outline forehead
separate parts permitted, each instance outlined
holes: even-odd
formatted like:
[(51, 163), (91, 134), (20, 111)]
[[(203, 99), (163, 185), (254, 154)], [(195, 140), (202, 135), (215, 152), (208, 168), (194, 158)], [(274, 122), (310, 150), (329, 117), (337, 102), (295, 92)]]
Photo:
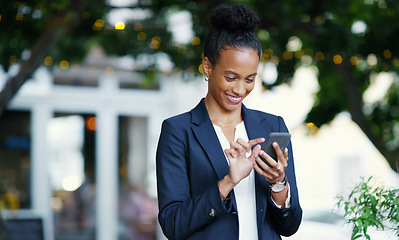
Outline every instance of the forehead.
[(240, 74), (248, 73), (251, 74), (256, 73), (259, 62), (259, 57), (257, 51), (251, 48), (244, 47), (236, 48), (228, 47), (220, 51), (219, 60), (215, 65), (215, 69), (223, 71), (232, 70)]

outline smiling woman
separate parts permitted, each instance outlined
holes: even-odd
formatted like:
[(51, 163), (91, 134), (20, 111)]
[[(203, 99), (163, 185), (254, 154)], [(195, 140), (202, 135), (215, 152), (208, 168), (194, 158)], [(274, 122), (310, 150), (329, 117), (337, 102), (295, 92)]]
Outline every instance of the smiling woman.
[[(302, 216), (302, 210), (299, 204), (294, 167), (294, 163), (291, 144), (285, 149), (280, 149), (277, 143), (273, 145), (278, 158), (274, 159), (261, 150), (260, 145), (271, 132), (288, 132), (287, 128), (282, 117), (245, 108), (243, 101), (254, 89), (260, 57), (262, 52), (259, 40), (254, 32), (259, 22), (257, 15), (244, 5), (222, 5), (215, 9), (210, 19), (213, 26), (206, 39), (202, 67), (205, 77), (208, 81), (208, 91), (204, 99), (191, 111), (166, 119), (163, 123), (157, 151), (156, 161), (159, 211), (158, 218), (164, 234), (170, 239), (281, 239), (281, 235), (289, 236), (297, 232)], [(278, 190), (272, 186), (276, 184), (283, 187)], [(265, 158), (266, 164), (260, 157)]]
[[(241, 101), (253, 90), (259, 61), (257, 52), (250, 48), (241, 48), (237, 49), (233, 48), (228, 48), (221, 54), (217, 64), (213, 68), (207, 56), (205, 57), (202, 64), (205, 76), (207, 76), (209, 80), (208, 85), (208, 93), (205, 99), (205, 103), (207, 106), (209, 111), (221, 111), (219, 116), (213, 116), (212, 121), (216, 121), (227, 122), (224, 118), (230, 117), (230, 115), (222, 116), (226, 113), (227, 114), (231, 111), (239, 111), (235, 120), (237, 123), (242, 120), (240, 115), (241, 107)], [(213, 108), (217, 106), (218, 109)]]

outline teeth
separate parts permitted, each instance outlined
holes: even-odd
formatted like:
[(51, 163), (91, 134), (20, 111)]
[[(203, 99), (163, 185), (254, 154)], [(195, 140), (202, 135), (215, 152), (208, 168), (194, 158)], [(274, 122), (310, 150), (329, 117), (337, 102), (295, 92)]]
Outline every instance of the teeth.
[(240, 97), (233, 97), (228, 95), (228, 98), (232, 99), (234, 101), (238, 101), (242, 98)]

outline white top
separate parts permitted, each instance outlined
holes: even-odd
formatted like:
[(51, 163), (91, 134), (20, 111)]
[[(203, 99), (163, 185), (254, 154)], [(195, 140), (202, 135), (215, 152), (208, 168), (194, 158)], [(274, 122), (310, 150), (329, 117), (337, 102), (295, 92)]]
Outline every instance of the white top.
[[(254, 168), (251, 172), (247, 177), (243, 179), (234, 187), (234, 191), (237, 205), (237, 210), (239, 226), (239, 240), (250, 239), (258, 239), (257, 223), (256, 216), (255, 182), (254, 173)], [(245, 128), (244, 121), (235, 126), (235, 134), (234, 138), (235, 142), (239, 137), (245, 141), (249, 141), (247, 133)], [(230, 148), (230, 144), (219, 126), (214, 125), (215, 130), (222, 148), (224, 150)], [(247, 153), (248, 157), (252, 153)], [(226, 161), (228, 161), (226, 155)]]

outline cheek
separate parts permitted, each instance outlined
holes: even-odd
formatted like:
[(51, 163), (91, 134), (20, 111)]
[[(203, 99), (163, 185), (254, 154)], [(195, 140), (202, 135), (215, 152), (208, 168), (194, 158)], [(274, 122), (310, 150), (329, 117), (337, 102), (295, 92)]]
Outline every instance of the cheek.
[(214, 78), (212, 84), (212, 88), (217, 91), (223, 91), (229, 88), (230, 86), (224, 82), (224, 79), (218, 79)]
[(224, 92), (224, 86), (218, 82), (217, 81), (216, 79), (212, 79), (213, 82), (209, 82), (209, 89), (212, 93), (215, 97), (216, 96)]
[(251, 85), (247, 85), (246, 90), (247, 94), (249, 94), (254, 88), (254, 84), (249, 84)]

